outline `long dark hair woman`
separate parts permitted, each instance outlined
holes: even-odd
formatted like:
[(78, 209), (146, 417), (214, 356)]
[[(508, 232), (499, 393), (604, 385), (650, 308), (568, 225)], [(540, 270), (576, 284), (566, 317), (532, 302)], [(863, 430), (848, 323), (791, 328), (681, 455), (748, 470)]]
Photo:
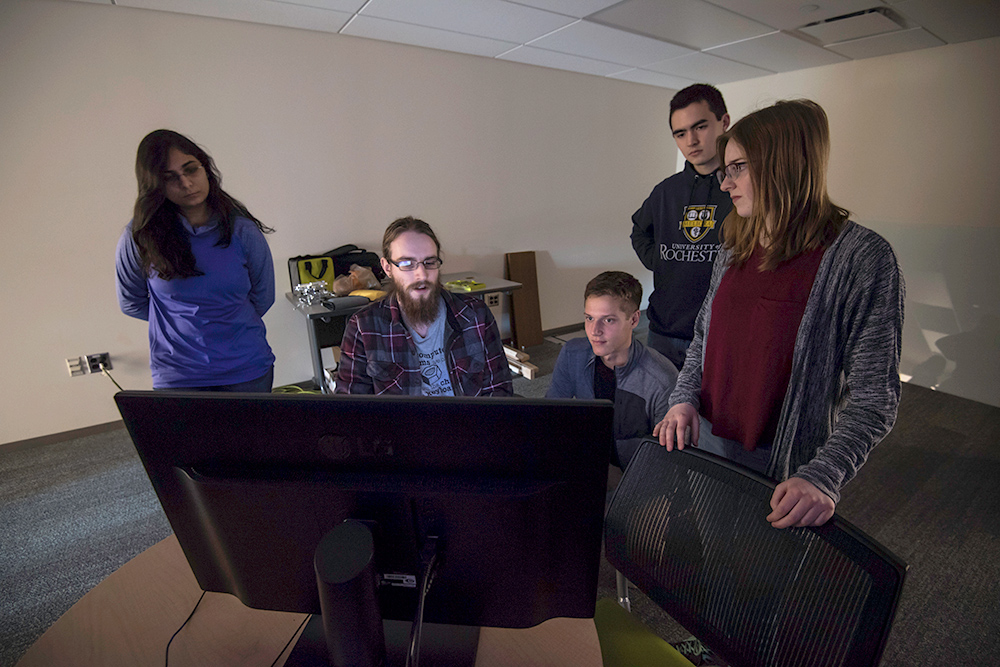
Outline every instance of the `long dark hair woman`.
[(133, 217), (119, 240), (116, 258), (116, 287), (121, 310), (127, 315), (149, 321), (150, 363), (154, 388), (229, 391), (269, 392), (272, 386), (274, 357), (267, 341), (262, 317), (273, 303), (275, 294), (273, 262), (264, 234), (274, 231), (252, 216), (245, 206), (222, 189), (221, 177), (211, 157), (190, 139), (176, 132), (161, 129), (148, 134), (139, 144), (136, 160), (138, 191)]
[(832, 516), (841, 489), (865, 462), (871, 449), (890, 431), (895, 419), (900, 393), (898, 370), (902, 331), (904, 284), (893, 249), (880, 235), (849, 220), (847, 211), (832, 203), (825, 187), (830, 145), (827, 115), (815, 101), (783, 101), (745, 116), (717, 141), (724, 165), (717, 175), (735, 207), (722, 226), (723, 244), (715, 263), (710, 287), (696, 321), (694, 339), (670, 400), (670, 410), (653, 432), (667, 449), (693, 444), (747, 466), (778, 481), (767, 520), (777, 527), (822, 525)]

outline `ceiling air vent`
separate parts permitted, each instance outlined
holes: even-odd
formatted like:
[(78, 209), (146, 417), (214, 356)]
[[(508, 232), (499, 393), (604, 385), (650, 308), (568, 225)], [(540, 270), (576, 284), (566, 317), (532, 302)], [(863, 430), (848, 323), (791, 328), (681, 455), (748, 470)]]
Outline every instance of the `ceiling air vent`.
[(905, 27), (896, 20), (888, 10), (880, 7), (852, 13), (808, 24), (798, 30), (818, 40), (824, 45), (900, 30)]

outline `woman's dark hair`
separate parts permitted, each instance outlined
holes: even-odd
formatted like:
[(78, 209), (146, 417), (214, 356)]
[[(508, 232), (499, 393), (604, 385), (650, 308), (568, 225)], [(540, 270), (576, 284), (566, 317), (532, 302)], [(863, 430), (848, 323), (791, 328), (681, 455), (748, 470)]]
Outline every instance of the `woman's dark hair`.
[(236, 217), (244, 217), (253, 221), (263, 234), (275, 231), (252, 216), (244, 204), (227, 194), (221, 187), (221, 176), (211, 157), (193, 141), (175, 131), (160, 129), (150, 133), (143, 138), (138, 147), (135, 168), (138, 187), (138, 194), (133, 213), (132, 234), (147, 274), (155, 269), (158, 276), (166, 280), (204, 275), (197, 267), (187, 234), (178, 218), (179, 210), (165, 195), (164, 175), (167, 168), (170, 149), (175, 148), (182, 153), (193, 156), (205, 169), (209, 184), (209, 192), (206, 203), (211, 213), (219, 219), (220, 238), (216, 245), (226, 247), (231, 243)]

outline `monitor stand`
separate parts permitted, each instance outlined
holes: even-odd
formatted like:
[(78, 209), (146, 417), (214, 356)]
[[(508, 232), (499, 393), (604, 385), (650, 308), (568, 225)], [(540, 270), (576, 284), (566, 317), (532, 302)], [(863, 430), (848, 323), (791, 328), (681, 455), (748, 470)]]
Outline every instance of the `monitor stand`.
[[(473, 667), (476, 659), (480, 629), (477, 627), (424, 623), (420, 643), (420, 666), (425, 667)], [(322, 616), (313, 614), (284, 665), (288, 667), (330, 667), (323, 629)], [(388, 667), (404, 667), (409, 646), (411, 622), (383, 620)]]
[[(335, 660), (347, 663), (342, 667), (405, 667), (413, 622), (420, 623), (419, 654), (418, 662), (426, 667), (474, 667), (478, 647), (479, 627), (424, 623), (422, 618), (409, 622), (382, 619), (377, 600), (373, 536), (368, 526), (359, 521), (347, 520), (329, 531), (317, 545), (314, 563), (322, 615), (313, 614), (285, 664), (292, 666), (329, 666)], [(434, 558), (429, 556), (428, 563), (433, 563)], [(382, 665), (383, 652), (387, 658)], [(436, 539), (427, 544), (436, 545)]]

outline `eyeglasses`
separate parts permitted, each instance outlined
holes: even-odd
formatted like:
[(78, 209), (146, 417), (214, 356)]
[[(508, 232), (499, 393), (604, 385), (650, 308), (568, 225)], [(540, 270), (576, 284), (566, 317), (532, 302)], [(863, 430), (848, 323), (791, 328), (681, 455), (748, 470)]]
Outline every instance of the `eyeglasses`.
[(419, 265), (423, 265), (425, 269), (430, 270), (438, 269), (443, 264), (443, 260), (439, 257), (433, 256), (420, 261), (412, 259), (401, 259), (399, 262), (388, 259), (386, 260), (403, 271), (415, 271)]
[(724, 182), (727, 177), (735, 181), (738, 176), (749, 166), (747, 161), (742, 161), (740, 162), (735, 162), (722, 169), (716, 170), (716, 175), (719, 181), (720, 185)]
[(182, 167), (181, 173), (180, 175), (176, 172), (167, 172), (163, 174), (163, 179), (166, 184), (173, 186), (180, 186), (181, 182), (181, 175), (189, 179), (193, 179), (194, 177), (203, 167), (200, 163), (190, 163)]

